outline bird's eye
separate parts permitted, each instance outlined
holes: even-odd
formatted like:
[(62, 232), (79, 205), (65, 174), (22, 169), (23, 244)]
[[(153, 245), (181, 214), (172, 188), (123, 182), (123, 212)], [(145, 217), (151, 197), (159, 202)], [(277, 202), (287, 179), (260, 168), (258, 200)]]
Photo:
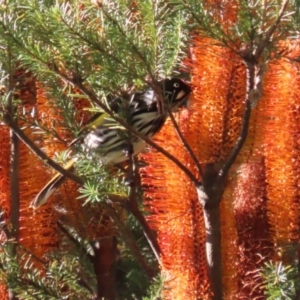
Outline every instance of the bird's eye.
[(176, 88), (179, 88), (180, 84), (179, 86), (179, 83), (175, 83), (172, 85)]

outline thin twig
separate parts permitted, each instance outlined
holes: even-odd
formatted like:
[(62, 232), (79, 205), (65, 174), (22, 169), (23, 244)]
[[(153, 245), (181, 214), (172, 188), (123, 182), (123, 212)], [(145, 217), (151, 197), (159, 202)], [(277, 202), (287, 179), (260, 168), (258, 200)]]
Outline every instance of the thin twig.
[(55, 170), (60, 173), (64, 176), (80, 184), (83, 184), (84, 182), (81, 178), (77, 176), (73, 173), (65, 169), (56, 163), (45, 154), (39, 147), (34, 144), (20, 128), (15, 122), (9, 114), (6, 114), (3, 118), (3, 120), (7, 126), (9, 126), (13, 132), (17, 135), (19, 139), (23, 141), (26, 146), (34, 153), (45, 163)]
[(216, 181), (216, 185), (225, 179), (231, 167), (235, 161), (243, 146), (245, 142), (248, 135), (248, 131), (249, 127), (251, 112), (251, 103), (250, 94), (253, 89), (254, 85), (255, 75), (255, 62), (254, 61), (250, 62), (246, 62), (247, 78), (247, 90), (245, 102), (245, 107), (241, 131), (237, 140), (228, 157), (223, 166), (219, 172), (218, 177)]
[(42, 131), (42, 133), (51, 135), (54, 138), (58, 141), (65, 145), (69, 145), (68, 144), (64, 139), (60, 137), (56, 131), (48, 129), (47, 127), (39, 123), (35, 123), (34, 121), (31, 121), (26, 118), (22, 116), (18, 116), (18, 120), (24, 121), (22, 123), (22, 128), (28, 128), (32, 130), (33, 132), (38, 126), (38, 129)]
[(19, 232), (20, 207), (20, 180), (19, 176), (20, 162), (20, 141), (15, 133), (11, 128), (10, 133), (10, 141), (11, 145), (10, 158), (10, 204), (11, 206), (10, 221), (12, 225), (12, 233), (15, 239), (18, 240)]
[[(19, 140), (13, 130), (10, 130), (10, 206), (11, 204), (10, 221), (12, 226), (11, 233), (14, 239), (18, 242), (19, 234), (19, 230), (20, 222), (19, 224), (20, 210), (20, 182), (19, 178), (20, 160), (20, 145)], [(16, 110), (13, 101), (13, 92), (15, 88), (15, 82), (14, 77), (15, 69), (13, 65), (13, 59), (10, 44), (7, 49), (8, 69), (9, 69), (8, 80), (8, 98), (7, 111), (13, 118), (15, 114)], [(17, 250), (17, 244), (14, 244), (12, 248), (13, 255), (15, 255)]]
[(168, 108), (168, 113), (172, 123), (179, 137), (179, 138), (189, 154), (194, 162), (201, 177), (202, 178), (203, 178), (203, 174), (202, 169), (200, 163), (191, 147), (184, 137), (179, 127), (177, 122), (174, 117), (173, 113)]
[(29, 257), (30, 255), (30, 258), (35, 260), (44, 265), (45, 268), (46, 266), (48, 262), (47, 262), (33, 253), (28, 248), (27, 249), (24, 245), (20, 244), (19, 245), (20, 250), (24, 251)]
[(136, 169), (133, 175), (134, 177), (133, 185), (131, 186), (130, 195), (128, 201), (126, 201), (126, 208), (135, 218), (139, 223), (142, 228), (143, 232), (143, 233), (149, 244), (158, 262), (160, 263), (160, 260), (161, 250), (156, 237), (153, 231), (150, 227), (145, 217), (138, 207), (136, 191), (136, 183), (138, 179), (139, 174)]
[(130, 212), (135, 218), (139, 223), (142, 228), (144, 235), (148, 242), (152, 250), (154, 255), (160, 265), (160, 260), (161, 250), (158, 241), (148, 223), (145, 218), (145, 217), (139, 209), (136, 202), (135, 203), (131, 201), (129, 201), (127, 207)]

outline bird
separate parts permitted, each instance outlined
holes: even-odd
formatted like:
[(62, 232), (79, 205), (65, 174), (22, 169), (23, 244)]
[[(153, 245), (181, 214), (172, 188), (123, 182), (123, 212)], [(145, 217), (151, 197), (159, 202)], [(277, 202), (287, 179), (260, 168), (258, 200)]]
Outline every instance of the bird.
[[(150, 87), (144, 91), (133, 93), (129, 100), (125, 101), (119, 97), (110, 101), (109, 105), (112, 112), (124, 119), (133, 128), (141, 134), (151, 139), (161, 130), (167, 118), (170, 111), (173, 112), (180, 108), (185, 106), (188, 98), (192, 90), (189, 84), (178, 78), (163, 79), (157, 83), (156, 88)], [(138, 154), (145, 148), (146, 144), (142, 139), (131, 134), (106, 113), (100, 112), (95, 114), (79, 132), (77, 137), (68, 146), (80, 145), (84, 153), (96, 153), (100, 163), (106, 165), (117, 165), (129, 159), (128, 153), (126, 153), (130, 144), (133, 156)], [(67, 178), (58, 172), (40, 191), (31, 203), (31, 207), (37, 208), (46, 203), (49, 198), (63, 183)], [(65, 170), (72, 170), (77, 158), (73, 158), (64, 165)]]

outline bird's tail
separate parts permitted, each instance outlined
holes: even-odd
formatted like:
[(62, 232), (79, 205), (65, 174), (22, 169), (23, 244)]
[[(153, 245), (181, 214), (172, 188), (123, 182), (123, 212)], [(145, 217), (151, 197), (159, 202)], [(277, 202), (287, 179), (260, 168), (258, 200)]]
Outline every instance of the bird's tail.
[[(37, 208), (46, 203), (49, 197), (65, 182), (66, 178), (66, 177), (59, 173), (56, 173), (52, 178), (42, 189), (34, 199), (31, 204), (31, 207), (36, 208)], [(75, 160), (70, 160), (64, 167), (65, 170), (70, 170), (73, 168)]]

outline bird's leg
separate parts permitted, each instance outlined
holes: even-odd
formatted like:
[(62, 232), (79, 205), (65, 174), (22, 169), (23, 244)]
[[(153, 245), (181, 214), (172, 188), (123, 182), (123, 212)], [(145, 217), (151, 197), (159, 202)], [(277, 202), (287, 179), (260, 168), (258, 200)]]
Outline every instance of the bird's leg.
[(132, 143), (128, 143), (127, 148), (126, 146), (125, 154), (127, 158), (128, 156), (129, 165), (129, 169), (127, 175), (127, 177), (125, 181), (125, 184), (130, 186), (134, 184), (134, 178), (135, 170), (135, 166), (133, 157), (134, 151)]

